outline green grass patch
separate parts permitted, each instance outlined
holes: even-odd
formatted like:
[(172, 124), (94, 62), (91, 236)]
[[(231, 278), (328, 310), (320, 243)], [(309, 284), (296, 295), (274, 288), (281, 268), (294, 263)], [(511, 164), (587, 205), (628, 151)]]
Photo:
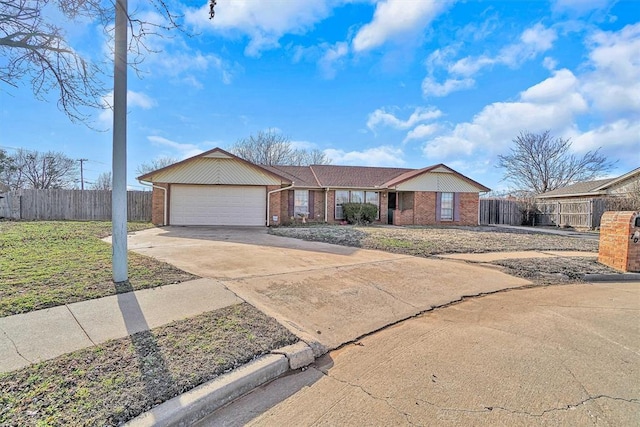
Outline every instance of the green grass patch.
[(0, 375), (0, 425), (31, 426), (68, 425), (79, 426), (98, 425), (103, 426), (120, 425), (157, 405), (218, 376), (274, 349), (297, 342), (297, 338), (276, 322), (248, 304), (243, 303), (203, 314), (199, 316), (78, 351), (16, 371)]
[[(148, 288), (185, 281), (196, 277), (172, 266), (135, 253), (129, 253), (129, 286), (117, 289), (112, 281), (111, 258), (111, 245), (100, 239), (111, 235), (111, 222), (38, 221), (34, 222), (0, 222), (0, 316), (4, 316), (111, 295), (121, 292)], [(132, 232), (152, 227), (151, 223), (128, 223), (128, 231)]]

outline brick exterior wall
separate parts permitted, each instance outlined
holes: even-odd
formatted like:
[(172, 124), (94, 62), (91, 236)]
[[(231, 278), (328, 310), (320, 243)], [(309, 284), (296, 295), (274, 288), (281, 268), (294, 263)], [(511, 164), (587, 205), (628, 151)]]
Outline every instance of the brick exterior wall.
[[(269, 203), (269, 213), (268, 224), (272, 226), (275, 225), (281, 225), (285, 219), (282, 215), (281, 209), (283, 197), (283, 193), (287, 193), (287, 190), (282, 191), (274, 193), (270, 195), (268, 193), (271, 191), (281, 188), (280, 186), (267, 186), (267, 196), (268, 198), (267, 203)], [(273, 221), (274, 216), (278, 217), (277, 221)], [(285, 199), (284, 204), (286, 209), (287, 204)]]
[(479, 193), (460, 193), (460, 221), (455, 223), (456, 225), (475, 226), (479, 224)]
[[(157, 226), (161, 226), (165, 224), (164, 213), (164, 203), (165, 191), (154, 187), (152, 190), (152, 223)], [(154, 184), (158, 187), (168, 188), (170, 184)]]
[(321, 190), (310, 190), (310, 198), (313, 192), (314, 203), (313, 208), (313, 218), (309, 218), (309, 221), (316, 222), (324, 222), (324, 210), (325, 192)]
[(614, 212), (610, 211), (604, 213), (601, 219), (598, 262), (623, 272), (640, 272), (640, 227), (634, 227), (634, 219), (640, 215), (640, 211), (622, 211)]
[(413, 199), (413, 209), (396, 209), (394, 213), (394, 225), (404, 226), (405, 225), (462, 225), (469, 226), (478, 225), (479, 193), (459, 193), (459, 221), (437, 221), (436, 216), (436, 192), (415, 192)]
[(388, 224), (388, 193), (382, 191), (379, 195), (380, 205), (379, 207), (380, 211), (379, 215), (380, 219), (379, 218), (379, 223), (384, 224)]
[(328, 195), (327, 202), (327, 222), (332, 223), (332, 222), (336, 222), (335, 215), (335, 191), (331, 190)]

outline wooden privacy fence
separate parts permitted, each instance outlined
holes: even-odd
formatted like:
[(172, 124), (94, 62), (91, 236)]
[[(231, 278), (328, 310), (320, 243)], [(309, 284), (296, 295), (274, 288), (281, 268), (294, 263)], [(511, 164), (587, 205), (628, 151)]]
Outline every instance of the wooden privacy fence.
[[(0, 193), (0, 218), (4, 218), (28, 220), (111, 220), (112, 199), (110, 190), (59, 190), (22, 190), (14, 192)], [(127, 191), (127, 215), (129, 221), (151, 221), (151, 204), (152, 193), (148, 191)]]
[(537, 210), (535, 216), (535, 225), (544, 225), (567, 226), (585, 228), (596, 228), (600, 226), (600, 220), (603, 214), (607, 209), (607, 200), (602, 198), (592, 198), (588, 199), (582, 199), (546, 202), (538, 201), (536, 203)]
[(479, 219), (480, 224), (484, 225), (495, 224), (518, 225), (522, 225), (522, 210), (519, 203), (515, 200), (501, 199), (480, 199)]

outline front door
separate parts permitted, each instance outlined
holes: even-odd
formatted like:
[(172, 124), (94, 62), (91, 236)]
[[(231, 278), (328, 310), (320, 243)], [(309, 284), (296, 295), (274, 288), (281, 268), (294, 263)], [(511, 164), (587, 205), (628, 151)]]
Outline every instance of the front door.
[(396, 194), (398, 193), (393, 192), (389, 192), (388, 195), (388, 224), (389, 224), (393, 225), (394, 221), (394, 212), (396, 208)]

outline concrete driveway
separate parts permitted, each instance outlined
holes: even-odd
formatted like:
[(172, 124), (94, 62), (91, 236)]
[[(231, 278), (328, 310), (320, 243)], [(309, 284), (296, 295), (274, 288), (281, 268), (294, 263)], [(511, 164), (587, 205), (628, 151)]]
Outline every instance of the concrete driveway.
[(565, 426), (640, 426), (640, 283), (625, 282), (555, 286), (518, 290), (473, 299), (425, 314), (366, 337), (359, 342), (329, 353), (306, 370), (278, 379), (212, 414), (198, 426), (436, 426), (523, 426), (542, 425)]
[(265, 228), (195, 227), (165, 227), (141, 231), (129, 236), (129, 249), (166, 262), (199, 276), (216, 279), (238, 296), (279, 321), (311, 345), (317, 356), (366, 334), (434, 307), (457, 301), (466, 296), (471, 296), (529, 285), (527, 281), (507, 275), (495, 269), (453, 260), (436, 260), (299, 240), (270, 235)]

